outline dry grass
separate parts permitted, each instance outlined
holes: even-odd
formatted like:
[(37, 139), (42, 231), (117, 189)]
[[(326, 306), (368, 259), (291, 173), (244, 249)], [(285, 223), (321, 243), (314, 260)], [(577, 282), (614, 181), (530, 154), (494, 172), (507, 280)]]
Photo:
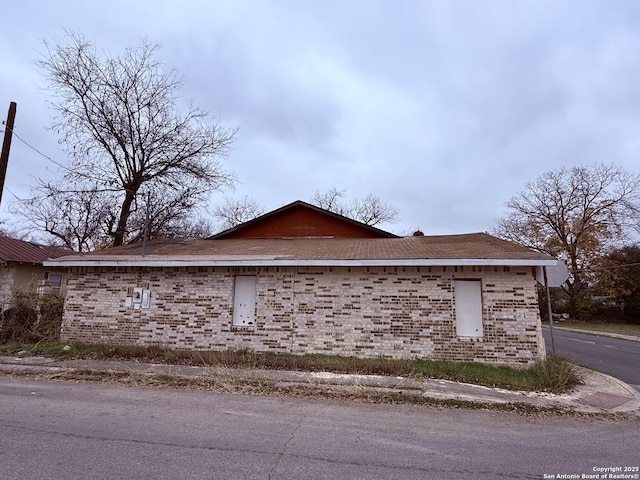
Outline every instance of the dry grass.
[(530, 368), (522, 369), (468, 362), (416, 360), (396, 360), (380, 358), (361, 358), (324, 355), (295, 355), (253, 352), (248, 350), (234, 351), (194, 351), (166, 349), (158, 346), (144, 347), (135, 346), (95, 345), (76, 343), (66, 345), (56, 341), (51, 341), (30, 345), (18, 344), (0, 345), (0, 355), (14, 355), (20, 352), (27, 355), (41, 355), (62, 360), (71, 359), (120, 360), (173, 365), (202, 366), (220, 369), (240, 368), (245, 369), (280, 370), (411, 377), (445, 379), (455, 381), (516, 390), (563, 392), (572, 388), (580, 382), (569, 363), (561, 357), (553, 357)]
[(241, 379), (222, 369), (217, 369), (213, 372), (202, 375), (189, 376), (176, 374), (134, 370), (114, 371), (87, 369), (76, 369), (50, 375), (49, 380), (84, 381), (140, 387), (155, 387), (209, 391), (218, 393), (251, 394), (264, 394), (272, 389), (274, 382), (266, 378), (255, 377), (250, 379)]

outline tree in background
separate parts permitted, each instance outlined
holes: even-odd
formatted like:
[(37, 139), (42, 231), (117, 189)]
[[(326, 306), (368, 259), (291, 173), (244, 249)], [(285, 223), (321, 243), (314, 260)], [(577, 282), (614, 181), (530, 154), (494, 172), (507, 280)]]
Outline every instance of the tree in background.
[(398, 220), (399, 213), (397, 209), (389, 204), (384, 202), (377, 196), (370, 194), (361, 199), (355, 199), (349, 202), (344, 200), (345, 190), (338, 191), (335, 187), (324, 192), (316, 191), (309, 202), (324, 209), (358, 221), (367, 225), (373, 226), (384, 223), (392, 223)]
[[(382, 223), (398, 221), (398, 210), (378, 198), (379, 197), (370, 194), (362, 199), (357, 199), (347, 203), (344, 199), (345, 192), (333, 188), (324, 192), (315, 191), (310, 203), (326, 210), (336, 213), (372, 226)], [(214, 208), (213, 215), (222, 222), (222, 229), (228, 229), (262, 215), (265, 211), (264, 207), (256, 200), (245, 195), (242, 199), (237, 200), (227, 197), (222, 204)]]
[(10, 227), (6, 225), (5, 220), (0, 220), (0, 236), (9, 237), (14, 239), (30, 241), (28, 239), (28, 232), (26, 232), (22, 229), (17, 228), (13, 226)]
[[(108, 247), (112, 242), (111, 233), (117, 221), (117, 203), (113, 192), (102, 190), (99, 185), (86, 183), (58, 185), (41, 182), (37, 189), (38, 195), (12, 204), (12, 212), (29, 219), (28, 233), (33, 234), (33, 229), (42, 232), (46, 232), (53, 237), (54, 243), (78, 252), (84, 252)], [(148, 239), (165, 238), (169, 236), (190, 237), (203, 237), (210, 236), (214, 230), (212, 222), (197, 215), (196, 197), (190, 192), (156, 192), (138, 195), (132, 205), (128, 230), (128, 242), (140, 242), (146, 233)]]
[(563, 288), (567, 296), (569, 313), (579, 315), (582, 302), (588, 298), (588, 287), (595, 282), (594, 268), (610, 249), (622, 243), (632, 229), (637, 227), (640, 198), (640, 177), (612, 165), (597, 164), (592, 166), (567, 168), (561, 168), (544, 174), (534, 181), (526, 184), (525, 189), (506, 203), (510, 211), (507, 216), (499, 220), (493, 230), (499, 236), (517, 243), (554, 256), (566, 262), (570, 273), (570, 278)]
[[(159, 46), (145, 43), (134, 49), (127, 49), (120, 55), (100, 54), (81, 34), (69, 33), (63, 42), (45, 43), (47, 52), (37, 63), (48, 79), (48, 84), (55, 97), (52, 106), (57, 113), (52, 128), (59, 136), (71, 159), (71, 164), (65, 167), (63, 177), (53, 185), (42, 182), (34, 197), (28, 200), (30, 212), (42, 221), (45, 214), (56, 216), (61, 222), (56, 225), (49, 224), (48, 232), (60, 238), (69, 238), (68, 229), (74, 230), (74, 225), (64, 225), (65, 208), (76, 200), (80, 204), (98, 192), (108, 194), (110, 199), (108, 213), (100, 206), (88, 211), (96, 217), (87, 220), (91, 227), (73, 241), (77, 250), (96, 242), (91, 232), (96, 224), (106, 228), (114, 246), (140, 238), (140, 212), (144, 209), (145, 197), (153, 196), (154, 230), (159, 232), (168, 221), (186, 216), (215, 190), (233, 183), (232, 177), (223, 170), (219, 161), (226, 156), (235, 132), (223, 129), (208, 119), (206, 114), (189, 103), (183, 112), (178, 106), (177, 92), (182, 85), (175, 70), (166, 70), (154, 57)], [(74, 188), (62, 188), (64, 184), (87, 186), (86, 190)], [(97, 228), (98, 239), (105, 232)]]
[[(207, 236), (212, 228), (211, 221), (205, 219), (198, 215), (200, 207), (206, 199), (194, 194), (194, 190), (187, 189), (180, 191), (147, 191), (137, 197), (130, 219), (130, 242), (136, 242), (142, 240), (145, 234), (148, 239), (166, 238), (172, 236), (185, 238)], [(114, 216), (112, 221), (117, 220)]]
[(598, 277), (596, 285), (597, 290), (610, 301), (621, 314), (624, 320), (631, 323), (640, 323), (640, 244), (629, 244), (612, 250), (602, 260), (601, 267), (598, 271)]
[(61, 185), (40, 182), (36, 190), (37, 194), (33, 197), (18, 202), (12, 205), (12, 212), (27, 219), (29, 226), (48, 233), (55, 239), (54, 243), (78, 252), (86, 252), (107, 246), (111, 241), (108, 225), (113, 216), (111, 209), (113, 203), (112, 192), (105, 192), (101, 186), (84, 182)]
[(221, 221), (221, 229), (225, 230), (258, 217), (264, 212), (264, 208), (255, 200), (245, 195), (242, 199), (236, 200), (227, 197), (224, 202), (213, 209), (213, 214), (217, 219)]

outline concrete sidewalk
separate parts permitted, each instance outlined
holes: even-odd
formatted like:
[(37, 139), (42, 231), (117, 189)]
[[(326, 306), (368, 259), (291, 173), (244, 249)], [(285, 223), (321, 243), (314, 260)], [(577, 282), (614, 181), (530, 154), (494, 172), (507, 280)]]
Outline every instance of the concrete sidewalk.
[(509, 403), (518, 403), (545, 408), (560, 407), (582, 413), (622, 413), (640, 416), (640, 393), (620, 380), (582, 367), (576, 367), (584, 383), (570, 392), (561, 395), (542, 392), (513, 391), (445, 380), (365, 375), (339, 374), (324, 372), (307, 372), (272, 370), (237, 369), (140, 363), (127, 361), (82, 360), (58, 361), (43, 357), (0, 357), (0, 373), (51, 373), (86, 369), (113, 372), (129, 372), (133, 371), (188, 376), (211, 376), (221, 372), (225, 375), (233, 375), (237, 380), (268, 379), (280, 387), (310, 386), (335, 389), (356, 387), (360, 389), (381, 392), (392, 392), (425, 397), (440, 400), (459, 400), (484, 404)]

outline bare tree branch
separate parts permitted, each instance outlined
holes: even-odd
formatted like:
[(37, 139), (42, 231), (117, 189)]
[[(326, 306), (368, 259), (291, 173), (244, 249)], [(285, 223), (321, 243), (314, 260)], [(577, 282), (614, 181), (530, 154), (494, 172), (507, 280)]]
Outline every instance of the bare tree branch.
[(361, 222), (367, 225), (373, 226), (385, 223), (392, 223), (398, 220), (399, 213), (397, 209), (389, 204), (384, 202), (377, 196), (370, 194), (361, 199), (355, 199), (348, 203), (344, 203), (345, 190), (338, 190), (334, 187), (324, 192), (316, 191), (310, 201), (313, 204), (319, 207)]
[(222, 229), (228, 229), (257, 217), (264, 212), (264, 208), (254, 199), (245, 196), (241, 199), (235, 200), (227, 197), (222, 204), (214, 208), (213, 213), (214, 217), (218, 218), (222, 223)]
[(103, 190), (117, 190), (111, 234), (114, 245), (120, 245), (138, 236), (130, 220), (141, 192), (156, 188), (170, 191), (166, 204), (170, 204), (180, 197), (182, 204), (194, 207), (213, 191), (232, 184), (235, 179), (220, 166), (220, 160), (225, 158), (236, 131), (223, 129), (208, 118), (206, 113), (187, 103), (185, 112), (179, 110), (177, 93), (182, 84), (175, 70), (166, 70), (155, 57), (158, 46), (143, 42), (138, 48), (127, 49), (120, 55), (100, 53), (80, 34), (70, 32), (63, 41), (46, 44), (46, 53), (37, 63), (47, 78), (55, 99), (52, 105), (57, 114), (52, 128), (59, 135), (73, 161), (63, 178), (71, 183), (86, 182), (87, 173), (102, 180), (94, 186)]
[(109, 222), (114, 215), (112, 207), (113, 203), (113, 192), (104, 191), (94, 184), (79, 184), (59, 186), (55, 184), (40, 182), (35, 196), (12, 204), (11, 209), (16, 215), (20, 216), (41, 231), (46, 232), (67, 248), (79, 252), (88, 251), (104, 247), (110, 243)]

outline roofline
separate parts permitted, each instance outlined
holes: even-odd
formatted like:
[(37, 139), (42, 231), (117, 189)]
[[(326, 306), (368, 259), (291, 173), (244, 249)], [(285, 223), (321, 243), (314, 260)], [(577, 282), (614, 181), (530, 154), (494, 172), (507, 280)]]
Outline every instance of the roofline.
[(417, 266), (511, 266), (516, 267), (527, 266), (555, 266), (558, 262), (555, 258), (543, 259), (407, 259), (362, 259), (358, 260), (340, 259), (307, 260), (285, 259), (245, 259), (241, 260), (225, 259), (169, 260), (159, 260), (142, 258), (135, 260), (128, 259), (98, 260), (69, 260), (65, 261), (49, 260), (44, 261), (44, 266), (69, 267), (153, 267), (157, 268), (166, 267), (304, 267), (308, 266), (319, 267), (366, 267)]
[(209, 239), (218, 239), (236, 231), (244, 228), (264, 219), (292, 208), (296, 206), (303, 206), (352, 224), (369, 230), (380, 235), (384, 238), (399, 238), (399, 236), (394, 234), (366, 224), (334, 212), (330, 211), (300, 200), (298, 200), (258, 216), (252, 219), (206, 238)]

